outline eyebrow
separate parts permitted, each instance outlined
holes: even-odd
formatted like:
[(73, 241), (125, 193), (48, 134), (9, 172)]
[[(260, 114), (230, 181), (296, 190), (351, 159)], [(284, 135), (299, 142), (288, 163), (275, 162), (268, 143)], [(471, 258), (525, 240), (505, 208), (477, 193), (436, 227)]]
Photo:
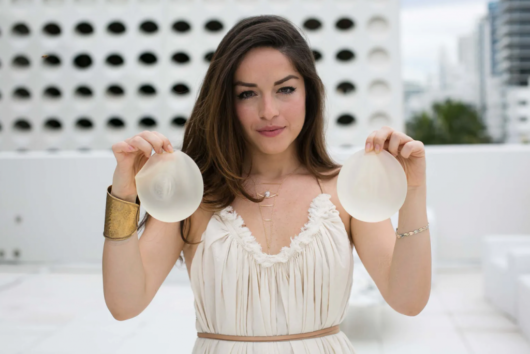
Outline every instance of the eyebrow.
[[(288, 76), (282, 79), (275, 82), (274, 85), (274, 86), (279, 85), (293, 78), (295, 79), (299, 79), (300, 78), (294, 75), (288, 75)], [(247, 83), (240, 81), (238, 81), (234, 83), (234, 87), (239, 85), (247, 87), (257, 87), (257, 85), (252, 83)]]

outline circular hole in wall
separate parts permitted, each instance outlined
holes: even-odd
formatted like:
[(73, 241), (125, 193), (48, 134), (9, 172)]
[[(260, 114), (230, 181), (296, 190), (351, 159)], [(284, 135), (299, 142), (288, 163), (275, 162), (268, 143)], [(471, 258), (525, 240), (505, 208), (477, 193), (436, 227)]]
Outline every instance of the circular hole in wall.
[(140, 129), (146, 129), (155, 128), (157, 125), (156, 120), (150, 116), (146, 116), (141, 118), (138, 125)]
[(45, 66), (52, 67), (56, 67), (61, 65), (61, 60), (57, 55), (53, 54), (49, 54), (44, 58), (43, 63)]
[(144, 52), (146, 53), (142, 53), (139, 57), (139, 61), (144, 64), (147, 65), (152, 65), (156, 63), (157, 62), (157, 58), (156, 55), (150, 52)]
[(74, 59), (74, 66), (81, 69), (85, 69), (91, 66), (92, 65), (92, 61), (91, 57), (87, 54), (78, 54)]
[(119, 85), (110, 85), (107, 89), (107, 93), (109, 96), (116, 97), (123, 96), (125, 93), (124, 89)]
[(387, 51), (381, 48), (376, 48), (371, 51), (368, 56), (368, 63), (373, 69), (378, 70), (382, 70), (388, 68), (390, 64), (390, 59), (389, 55)]
[(190, 91), (189, 87), (187, 85), (180, 83), (179, 84), (175, 84), (172, 88), (172, 93), (176, 94), (177, 95), (185, 95), (189, 93)]
[(78, 119), (75, 124), (75, 129), (87, 131), (85, 130), (92, 130), (94, 127), (94, 125), (91, 119), (86, 117), (82, 117)]
[(32, 127), (30, 122), (25, 118), (17, 118), (13, 124), (13, 130), (16, 132), (27, 132), (31, 131)]
[(172, 57), (172, 61), (176, 63), (181, 64), (186, 63), (190, 61), (190, 57), (185, 53), (183, 52), (176, 52)]
[(181, 33), (185, 33), (191, 30), (191, 26), (190, 25), (187, 21), (180, 20), (173, 23), (172, 28), (175, 32)]
[(377, 16), (369, 20), (367, 27), (369, 35), (373, 38), (376, 39), (382, 39), (387, 37), (389, 33), (389, 24), (387, 20), (381, 17)]
[(138, 92), (141, 96), (152, 96), (156, 95), (156, 90), (154, 86), (148, 84), (144, 84), (139, 87)]
[(92, 89), (87, 86), (78, 86), (75, 91), (75, 96), (83, 98), (93, 97), (93, 93)]
[(75, 28), (75, 32), (80, 35), (88, 35), (93, 34), (94, 30), (94, 27), (88, 22), (80, 22), (82, 23), (78, 23)]
[(349, 18), (341, 18), (335, 23), (336, 28), (342, 31), (344, 31), (349, 30), (354, 28), (354, 21)]
[(218, 32), (222, 30), (223, 30), (223, 24), (218, 20), (208, 20), (205, 25), (205, 29), (210, 32)]
[(12, 61), (12, 65), (17, 68), (26, 68), (30, 66), (30, 61), (26, 56), (22, 55), (18, 55), (14, 57)]
[(384, 81), (380, 80), (376, 80), (370, 84), (368, 92), (371, 100), (377, 103), (386, 103), (390, 99), (391, 95), (391, 90), (388, 84)]
[(109, 54), (106, 59), (106, 63), (111, 66), (120, 66), (124, 64), (124, 60), (122, 56), (118, 54)]
[(108, 32), (114, 34), (122, 34), (126, 31), (126, 27), (125, 26), (122, 22), (116, 21), (115, 21), (108, 24), (107, 29)]
[(336, 89), (338, 93), (345, 94), (347, 94), (355, 92), (355, 86), (353, 83), (346, 81), (345, 81), (338, 84)]
[(212, 60), (215, 53), (214, 51), (209, 51), (211, 52), (206, 53), (204, 57), (204, 61), (208, 62), (212, 62), (210, 61)]
[(114, 117), (109, 118), (107, 122), (107, 128), (112, 129), (121, 129), (125, 128), (125, 124), (124, 120), (119, 117), (114, 116)]
[(312, 50), (312, 52), (315, 62), (320, 61), (322, 59), (322, 55), (320, 51), (316, 50)]
[(306, 29), (310, 31), (314, 31), (320, 29), (322, 26), (322, 22), (319, 20), (315, 18), (310, 18), (305, 21), (304, 20), (303, 27)]
[(13, 25), (12, 30), (12, 34), (18, 36), (26, 36), (30, 35), (30, 30), (28, 26), (26, 24), (22, 23), (17, 23)]
[(54, 117), (52, 118), (48, 118), (44, 123), (44, 130), (51, 131), (57, 131), (62, 130), (62, 124), (59, 120), (58, 118)]
[(352, 51), (347, 49), (343, 49), (338, 52), (336, 56), (337, 60), (344, 62), (348, 61), (352, 61), (355, 57), (355, 55)]
[(60, 98), (62, 94), (60, 90), (57, 87), (51, 86), (44, 89), (43, 95), (45, 98), (52, 99), (56, 99)]
[(339, 125), (344, 126), (348, 126), (354, 124), (355, 124), (356, 120), (354, 116), (350, 114), (341, 114), (337, 119), (336, 123)]
[(24, 100), (29, 99), (31, 98), (31, 94), (29, 90), (27, 88), (21, 87), (17, 87), (19, 88), (15, 88), (13, 92), (13, 98), (15, 99)]
[(48, 23), (43, 26), (43, 33), (49, 36), (59, 36), (61, 33), (61, 29), (59, 25), (55, 23)]
[(140, 24), (140, 31), (146, 33), (150, 34), (155, 33), (158, 31), (158, 26), (155, 22), (148, 20), (146, 21), (145, 21)]
[(173, 126), (180, 128), (184, 127), (188, 119), (182, 116), (177, 116), (172, 119), (171, 124)]
[(371, 129), (376, 130), (382, 128), (383, 126), (387, 126), (391, 125), (391, 120), (389, 116), (385, 113), (381, 112), (376, 112), (371, 116), (369, 120), (369, 124)]

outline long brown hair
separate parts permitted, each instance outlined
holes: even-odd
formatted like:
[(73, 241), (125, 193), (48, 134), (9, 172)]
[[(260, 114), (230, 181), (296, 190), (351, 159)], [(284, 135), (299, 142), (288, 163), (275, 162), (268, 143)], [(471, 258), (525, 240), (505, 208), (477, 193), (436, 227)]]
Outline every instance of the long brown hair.
[[(204, 183), (204, 193), (202, 202), (210, 212), (220, 210), (232, 203), (236, 196), (244, 197), (256, 203), (261, 202), (264, 198), (256, 198), (246, 192), (243, 186), (246, 177), (242, 177), (246, 145), (242, 127), (235, 112), (235, 96), (232, 88), (235, 72), (246, 53), (254, 48), (267, 47), (276, 49), (288, 58), (296, 69), (304, 77), (306, 96), (306, 115), (304, 125), (296, 140), (299, 161), (314, 177), (326, 180), (338, 175), (338, 170), (331, 174), (327, 173), (341, 166), (332, 160), (326, 150), (324, 124), (325, 91), (324, 86), (316, 70), (313, 53), (297, 28), (287, 19), (274, 15), (261, 15), (246, 18), (238, 22), (224, 37), (214, 53), (190, 117), (186, 123), (183, 142), (181, 150), (193, 159), (201, 171)], [(191, 229), (191, 219), (189, 217), (180, 223), (181, 238), (188, 244), (198, 244), (187, 241), (188, 235), (183, 231)], [(146, 212), (139, 225), (139, 229), (143, 227), (150, 215)], [(180, 254), (179, 260), (184, 260)]]

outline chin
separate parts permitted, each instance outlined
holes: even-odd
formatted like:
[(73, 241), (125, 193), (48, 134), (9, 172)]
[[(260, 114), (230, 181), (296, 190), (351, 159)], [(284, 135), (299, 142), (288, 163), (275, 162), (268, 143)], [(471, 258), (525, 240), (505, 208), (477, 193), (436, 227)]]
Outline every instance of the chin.
[(265, 154), (276, 154), (284, 152), (288, 148), (290, 144), (289, 144), (283, 139), (274, 139), (266, 138), (258, 141), (254, 141), (254, 147), (259, 151)]

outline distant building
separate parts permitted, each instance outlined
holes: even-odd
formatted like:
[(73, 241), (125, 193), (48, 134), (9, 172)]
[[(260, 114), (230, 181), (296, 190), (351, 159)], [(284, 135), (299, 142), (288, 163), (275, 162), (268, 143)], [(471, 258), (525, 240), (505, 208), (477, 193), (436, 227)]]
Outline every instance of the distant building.
[(530, 88), (529, 84), (530, 70), (530, 1), (502, 0), (488, 4), (488, 14), (477, 22), (477, 26), (469, 35), (458, 38), (458, 62), (454, 64), (449, 63), (443, 49), (439, 57), (438, 84), (429, 86), (410, 94), (405, 100), (405, 119), (409, 120), (414, 113), (424, 110), (429, 111), (432, 104), (450, 97), (475, 106), (486, 126), (489, 134), (495, 142), (516, 143), (530, 143)]
[(497, 142), (505, 142), (507, 139), (507, 126), (506, 117), (504, 113), (502, 101), (503, 84), (500, 76), (497, 51), (495, 51), (497, 39), (495, 36), (497, 32), (496, 25), (498, 9), (497, 3), (490, 3), (488, 7), (489, 13), (479, 21), (477, 31), (477, 63), (478, 82), (477, 91), (479, 95), (478, 104), (478, 109), (481, 116), (488, 129), (490, 136)]
[(494, 36), (491, 43), (493, 47), (492, 62), (492, 76), (500, 78), (503, 119), (505, 123), (505, 141), (509, 143), (526, 142), (530, 141), (530, 126), (528, 104), (530, 100), (530, 88), (528, 84), (530, 73), (530, 1), (503, 0), (489, 5), (489, 17), (493, 20), (490, 24)]

